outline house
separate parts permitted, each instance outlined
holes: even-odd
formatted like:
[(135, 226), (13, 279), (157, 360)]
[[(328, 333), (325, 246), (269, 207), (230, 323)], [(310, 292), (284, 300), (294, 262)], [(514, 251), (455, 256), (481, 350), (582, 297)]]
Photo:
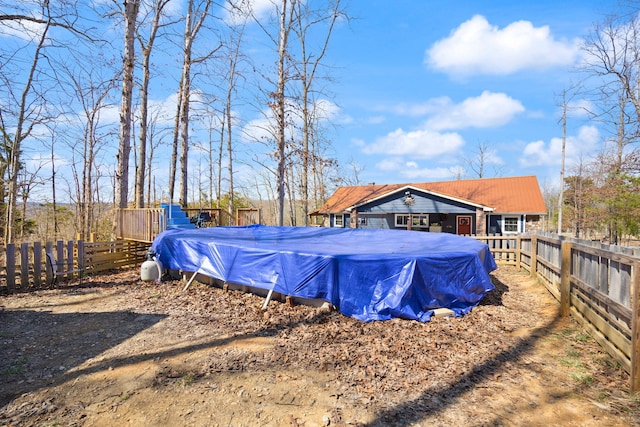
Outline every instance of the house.
[(321, 225), (330, 227), (405, 229), (435, 232), (444, 232), (463, 235), (512, 234), (540, 230), (547, 211), (536, 176), (515, 177), (490, 178), (409, 184), (388, 184), (339, 187), (321, 208), (312, 214), (322, 218)]

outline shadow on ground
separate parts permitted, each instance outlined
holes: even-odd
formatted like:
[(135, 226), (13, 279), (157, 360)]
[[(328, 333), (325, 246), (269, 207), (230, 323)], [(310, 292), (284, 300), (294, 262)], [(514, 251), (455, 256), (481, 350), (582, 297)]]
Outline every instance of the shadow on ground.
[(167, 316), (156, 314), (140, 314), (126, 311), (121, 312), (73, 313), (54, 314), (44, 311), (20, 310), (1, 311), (0, 312), (0, 324), (2, 328), (0, 332), (0, 408), (21, 394), (56, 385), (68, 379), (65, 373), (69, 370), (119, 344), (140, 332), (154, 325)]

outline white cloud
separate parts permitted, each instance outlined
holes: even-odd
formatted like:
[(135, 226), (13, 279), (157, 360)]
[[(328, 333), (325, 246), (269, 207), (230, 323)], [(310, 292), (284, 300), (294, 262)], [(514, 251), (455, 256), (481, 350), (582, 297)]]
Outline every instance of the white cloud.
[(439, 167), (433, 168), (421, 168), (418, 162), (411, 160), (406, 161), (403, 157), (398, 156), (394, 157), (390, 157), (376, 163), (375, 169), (379, 171), (397, 174), (407, 181), (413, 181), (411, 182), (422, 181), (448, 179), (456, 176), (456, 168)]
[[(41, 37), (45, 28), (45, 24), (24, 20), (5, 20), (0, 28), (0, 36), (13, 37), (21, 39), (25, 41), (35, 41)], [(39, 12), (31, 11), (26, 14), (35, 19), (42, 19), (42, 16)]]
[(423, 103), (400, 103), (390, 108), (392, 112), (398, 115), (414, 117), (424, 116), (438, 112), (442, 108), (451, 104), (452, 100), (448, 97), (444, 96), (442, 97), (432, 98)]
[(583, 98), (569, 102), (567, 108), (568, 116), (573, 117), (583, 117), (588, 116), (590, 112), (594, 112), (597, 107), (595, 107), (592, 101)]
[(457, 175), (457, 168), (451, 168), (440, 167), (434, 168), (419, 168), (408, 168), (398, 171), (401, 176), (405, 178), (406, 181), (414, 182), (421, 181), (434, 181), (451, 179)]
[(455, 152), (465, 143), (463, 139), (458, 133), (440, 133), (428, 130), (424, 130), (406, 131), (402, 129), (398, 129), (378, 139), (373, 143), (364, 147), (363, 152), (367, 154), (379, 154), (396, 155), (400, 156), (405, 155), (410, 155), (416, 158), (431, 158), (445, 154)]
[(480, 96), (467, 98), (462, 102), (458, 104), (448, 103), (441, 103), (439, 110), (435, 115), (428, 119), (425, 127), (436, 130), (453, 130), (473, 127), (478, 128), (489, 128), (502, 126), (512, 120), (514, 116), (525, 111), (524, 107), (520, 101), (514, 99), (503, 93), (493, 93), (485, 90)]
[(548, 26), (536, 27), (529, 21), (516, 21), (501, 29), (490, 24), (484, 16), (476, 15), (456, 28), (449, 36), (436, 42), (426, 53), (424, 62), (434, 69), (459, 77), (463, 77), (476, 74), (495, 75), (506, 75), (527, 69), (542, 69), (573, 64), (579, 54), (579, 40), (555, 40)]
[(399, 170), (403, 168), (406, 164), (401, 157), (389, 157), (391, 158), (386, 158), (376, 163), (376, 169), (382, 171), (390, 172)]
[(274, 4), (272, 0), (226, 0), (223, 15), (222, 17), (225, 22), (233, 25), (237, 25), (243, 22), (252, 14), (259, 20), (266, 19), (274, 9)]
[[(548, 144), (541, 140), (535, 141), (527, 144), (519, 163), (523, 166), (541, 166), (560, 165), (562, 157), (562, 138), (555, 137), (551, 139)], [(567, 137), (565, 147), (565, 164), (568, 165), (578, 162), (581, 156), (588, 154), (596, 148), (601, 139), (598, 130), (595, 126), (582, 126), (578, 131), (577, 135)]]
[(485, 128), (498, 127), (504, 125), (510, 121), (518, 114), (525, 112), (525, 108), (521, 102), (503, 93), (497, 93), (489, 91), (483, 91), (479, 96), (467, 98), (460, 103), (456, 103), (450, 98), (446, 96), (433, 98), (421, 103), (402, 103), (387, 107), (381, 107), (380, 110), (392, 112), (397, 115), (408, 117), (429, 117), (422, 127), (433, 130), (453, 130), (469, 128)]

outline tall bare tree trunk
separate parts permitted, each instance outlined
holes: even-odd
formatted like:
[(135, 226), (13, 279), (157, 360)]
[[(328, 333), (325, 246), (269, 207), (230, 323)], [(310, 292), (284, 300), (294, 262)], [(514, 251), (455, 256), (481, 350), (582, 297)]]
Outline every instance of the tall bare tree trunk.
[(225, 113), (226, 124), (227, 144), (228, 165), (229, 181), (229, 203), (228, 212), (233, 218), (234, 214), (234, 208), (235, 204), (234, 195), (233, 156), (233, 152), (232, 111), (231, 107), (232, 99), (232, 94), (235, 87), (234, 82), (235, 70), (237, 58), (237, 50), (235, 56), (230, 57), (230, 72), (227, 93)]
[(161, 27), (160, 21), (165, 6), (168, 4), (169, 0), (157, 0), (154, 10), (154, 15), (147, 43), (146, 46), (140, 36), (139, 38), (143, 54), (142, 67), (143, 77), (140, 92), (140, 131), (138, 152), (139, 162), (138, 168), (136, 172), (136, 184), (135, 207), (140, 208), (144, 207), (144, 184), (146, 171), (148, 127), (148, 92), (150, 77), (150, 59), (158, 29)]
[[(17, 196), (19, 189), (18, 177), (21, 165), (22, 143), (23, 139), (27, 137), (30, 130), (29, 128), (26, 135), (24, 132), (25, 128), (26, 112), (28, 105), (28, 97), (33, 88), (32, 85), (37, 67), (48, 36), (48, 31), (50, 27), (50, 22), (48, 19), (42, 30), (39, 42), (36, 48), (26, 82), (20, 98), (19, 112), (18, 117), (15, 134), (11, 143), (8, 155), (8, 172), (7, 193), (8, 199), (6, 211), (5, 230), (4, 240), (5, 244), (13, 243), (14, 239), (14, 227), (16, 222), (17, 202)], [(48, 6), (45, 11), (48, 13)]]
[(191, 87), (191, 65), (195, 62), (204, 60), (201, 58), (196, 60), (192, 59), (192, 49), (193, 43), (196, 37), (207, 17), (212, 0), (203, 0), (204, 5), (201, 10), (194, 10), (194, 0), (189, 0), (184, 37), (183, 65), (181, 83), (181, 92), (179, 96), (181, 106), (179, 119), (180, 127), (180, 142), (181, 146), (180, 161), (180, 187), (179, 202), (181, 206), (186, 208), (188, 203), (188, 163), (189, 141), (189, 118)]
[(220, 206), (221, 196), (222, 186), (222, 161), (224, 148), (225, 122), (224, 117), (221, 123), (221, 125), (219, 146), (217, 162), (218, 167), (217, 186), (217, 199), (216, 206), (219, 210)]
[(133, 94), (135, 60), (135, 49), (134, 45), (135, 37), (136, 20), (140, 4), (140, 0), (124, 0), (125, 35), (124, 40), (122, 97), (122, 101), (120, 113), (120, 134), (119, 147), (117, 156), (116, 187), (115, 201), (118, 208), (126, 208), (128, 201), (128, 190), (129, 158), (131, 147), (132, 100)]
[(176, 175), (177, 167), (178, 150), (179, 140), (180, 118), (182, 107), (183, 77), (181, 74), (178, 92), (175, 118), (173, 132), (170, 166), (169, 187), (169, 199), (170, 203), (173, 203), (175, 192)]
[[(310, 190), (309, 177), (311, 173), (310, 168), (311, 162), (319, 161), (320, 156), (316, 156), (313, 139), (317, 120), (317, 115), (312, 105), (313, 101), (310, 96), (318, 68), (326, 53), (331, 35), (336, 21), (339, 17), (344, 15), (340, 8), (340, 0), (335, 0), (328, 7), (327, 13), (318, 19), (308, 8), (308, 3), (299, 1), (294, 3), (295, 17), (295, 27), (300, 45), (300, 52), (299, 77), (301, 81), (302, 98), (301, 102), (302, 114), (302, 178), (301, 182), (303, 214), (305, 227), (309, 222), (309, 194)], [(307, 54), (307, 35), (315, 25), (328, 20), (327, 32), (319, 52), (312, 54)]]
[(560, 190), (558, 200), (558, 222), (557, 233), (560, 235), (562, 232), (563, 213), (564, 195), (564, 188), (565, 184), (564, 180), (565, 172), (565, 161), (566, 139), (567, 117), (567, 110), (566, 89), (563, 93), (563, 102), (562, 104), (563, 112), (561, 120), (562, 122), (562, 144), (561, 159), (560, 182)]
[(286, 158), (285, 130), (286, 128), (285, 93), (285, 82), (286, 78), (285, 71), (285, 58), (287, 46), (288, 30), (286, 26), (287, 21), (286, 17), (287, 13), (287, 0), (282, 0), (282, 7), (279, 18), (279, 24), (278, 71), (278, 77), (276, 94), (277, 146), (278, 159), (277, 174), (278, 217), (278, 226), (284, 226), (285, 190)]
[(189, 111), (190, 105), (189, 101), (190, 91), (190, 57), (183, 65), (183, 71), (184, 81), (181, 104), (182, 107), (180, 115), (180, 146), (181, 148), (179, 160), (180, 168), (180, 184), (179, 203), (181, 207), (186, 208), (188, 203), (188, 163), (189, 141)]

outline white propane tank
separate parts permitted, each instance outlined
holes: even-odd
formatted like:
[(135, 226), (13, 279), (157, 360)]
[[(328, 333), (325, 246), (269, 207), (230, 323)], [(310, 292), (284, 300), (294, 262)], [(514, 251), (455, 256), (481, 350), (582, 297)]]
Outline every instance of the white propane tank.
[(160, 281), (161, 274), (162, 270), (162, 264), (157, 260), (147, 260), (142, 263), (140, 276), (142, 281)]

